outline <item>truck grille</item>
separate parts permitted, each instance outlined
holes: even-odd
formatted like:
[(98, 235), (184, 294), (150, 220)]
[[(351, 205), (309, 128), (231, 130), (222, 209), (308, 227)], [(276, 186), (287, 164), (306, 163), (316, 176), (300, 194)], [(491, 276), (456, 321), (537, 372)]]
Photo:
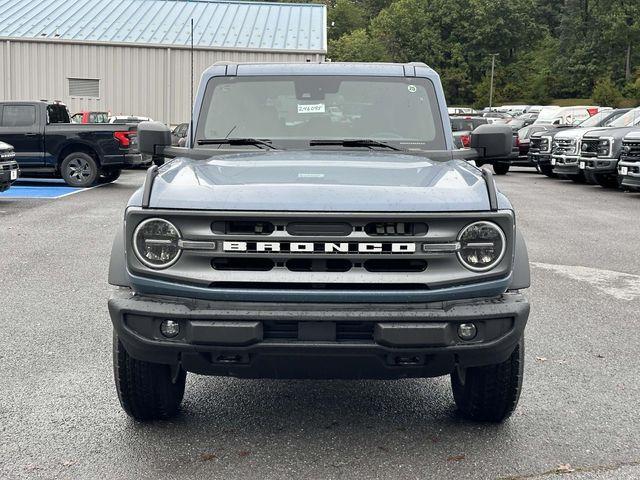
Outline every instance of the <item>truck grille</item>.
[(622, 158), (631, 161), (637, 161), (640, 157), (640, 141), (633, 141), (635, 142), (628, 141), (624, 141), (623, 144), (623, 153)]
[[(126, 220), (128, 251), (133, 251), (131, 240), (135, 229), (146, 218), (161, 217), (171, 222), (181, 233), (181, 255), (176, 263), (165, 269), (152, 269), (141, 264), (135, 255), (127, 256), (130, 270), (135, 275), (219, 290), (262, 290), (383, 291), (424, 291), (445, 286), (479, 282), (486, 278), (501, 278), (509, 273), (513, 252), (513, 217), (510, 211), (488, 212), (398, 213), (248, 212), (182, 211), (142, 209), (129, 209)], [(500, 265), (486, 274), (467, 270), (457, 258), (459, 232), (467, 225), (478, 220), (489, 220), (500, 225), (506, 237), (507, 250)]]
[(541, 142), (541, 138), (534, 138), (536, 137), (530, 139), (529, 153), (539, 153), (540, 151)]
[(581, 151), (581, 155), (585, 157), (596, 157), (598, 151), (599, 139), (586, 139), (586, 138), (582, 140)]
[(570, 139), (559, 139), (554, 142), (555, 143), (553, 151), (553, 155), (560, 155), (575, 154), (575, 146)]

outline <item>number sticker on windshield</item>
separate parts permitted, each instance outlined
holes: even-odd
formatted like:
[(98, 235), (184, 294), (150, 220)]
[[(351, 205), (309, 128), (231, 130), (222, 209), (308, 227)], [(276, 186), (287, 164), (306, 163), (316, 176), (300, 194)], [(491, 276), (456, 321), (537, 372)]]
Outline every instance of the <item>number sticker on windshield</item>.
[(297, 106), (297, 110), (299, 114), (310, 113), (325, 113), (325, 104), (298, 104)]
[(414, 85), (408, 85), (408, 91), (411, 93), (415, 93), (417, 90), (416, 86)]

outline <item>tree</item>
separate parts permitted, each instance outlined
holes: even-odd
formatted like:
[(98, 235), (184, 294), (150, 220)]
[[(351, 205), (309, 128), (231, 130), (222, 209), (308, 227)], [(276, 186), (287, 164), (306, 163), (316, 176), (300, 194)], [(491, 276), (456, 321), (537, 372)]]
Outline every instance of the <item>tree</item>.
[(335, 61), (345, 61), (368, 62), (383, 61), (387, 60), (386, 53), (383, 47), (375, 40), (371, 38), (365, 29), (359, 29), (344, 35), (338, 39), (331, 41), (329, 46), (330, 58)]
[(327, 18), (328, 24), (328, 33), (329, 39), (338, 39), (343, 35), (352, 31), (366, 27), (367, 23), (365, 12), (361, 6), (350, 0), (337, 0), (334, 6), (328, 12)]
[(596, 84), (591, 95), (594, 102), (599, 105), (615, 107), (619, 106), (622, 97), (621, 93), (609, 77), (600, 79)]

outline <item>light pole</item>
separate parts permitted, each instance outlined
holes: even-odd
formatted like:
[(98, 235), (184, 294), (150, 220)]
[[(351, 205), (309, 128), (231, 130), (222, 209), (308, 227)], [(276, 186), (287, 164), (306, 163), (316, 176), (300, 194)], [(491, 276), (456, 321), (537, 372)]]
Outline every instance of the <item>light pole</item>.
[(489, 54), (492, 58), (491, 73), (490, 94), (489, 103), (489, 108), (491, 111), (493, 98), (494, 82), (495, 59), (495, 58), (500, 54), (494, 53), (496, 54)]

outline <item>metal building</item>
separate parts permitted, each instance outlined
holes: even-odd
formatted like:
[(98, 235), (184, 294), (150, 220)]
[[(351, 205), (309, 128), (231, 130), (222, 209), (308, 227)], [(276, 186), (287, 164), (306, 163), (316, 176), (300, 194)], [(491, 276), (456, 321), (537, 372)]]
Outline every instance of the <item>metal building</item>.
[(122, 114), (143, 115), (172, 125), (189, 120), (191, 61), (190, 19), (194, 18), (194, 85), (196, 89), (201, 72), (216, 61), (253, 62), (298, 62), (323, 60), (327, 49), (326, 24), (326, 7), (321, 4), (270, 3), (214, 0), (0, 0), (0, 98), (10, 100), (56, 99), (65, 102), (72, 113), (82, 110), (110, 111), (113, 115)]

